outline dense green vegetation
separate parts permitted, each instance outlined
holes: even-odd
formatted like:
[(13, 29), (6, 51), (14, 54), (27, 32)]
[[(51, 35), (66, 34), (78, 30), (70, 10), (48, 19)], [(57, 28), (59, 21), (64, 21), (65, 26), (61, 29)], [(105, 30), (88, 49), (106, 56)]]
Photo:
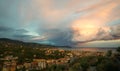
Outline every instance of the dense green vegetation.
[(117, 50), (118, 53), (120, 53), (120, 47), (118, 47)]
[(74, 57), (74, 59), (69, 63), (65, 65), (59, 65), (61, 66), (57, 65), (53, 65), (49, 68), (44, 71), (120, 71), (120, 54), (119, 56), (120, 52), (118, 51), (120, 48), (119, 48), (117, 49), (118, 53), (113, 54), (111, 50), (109, 50), (106, 54), (106, 56), (88, 56), (78, 57)]
[(92, 68), (92, 71), (120, 71), (120, 67), (119, 69), (120, 65), (120, 63), (119, 63), (115, 60), (117, 59), (111, 58), (100, 56), (99, 57), (93, 56), (85, 56), (87, 57), (83, 57), (75, 59), (74, 62), (71, 63), (67, 65), (53, 65), (45, 70), (46, 71), (91, 71)]

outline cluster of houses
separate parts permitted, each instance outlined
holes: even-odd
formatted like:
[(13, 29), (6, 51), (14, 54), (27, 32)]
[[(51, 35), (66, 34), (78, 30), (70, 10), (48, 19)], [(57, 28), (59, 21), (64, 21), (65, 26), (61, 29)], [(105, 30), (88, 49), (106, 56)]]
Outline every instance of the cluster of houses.
[[(0, 58), (1, 61), (3, 61), (2, 71), (14, 71), (24, 69), (27, 71), (36, 70), (41, 70), (51, 66), (51, 65), (58, 64), (56, 65), (62, 64), (66, 64), (70, 62), (71, 62), (75, 55), (76, 56), (80, 56), (78, 57), (93, 55), (98, 56), (102, 55), (103, 56), (106, 54), (102, 52), (91, 52), (87, 51), (81, 52), (76, 50), (72, 50), (74, 51), (70, 51), (72, 52), (65, 54), (68, 55), (63, 58), (57, 59), (47, 59), (49, 60), (45, 59), (33, 59), (33, 61), (31, 62), (25, 62), (22, 64), (17, 64), (18, 57), (15, 57), (11, 55), (9, 56), (3, 57), (5, 58)], [(54, 51), (59, 50), (57, 49), (47, 49), (46, 54), (49, 54), (53, 52)], [(61, 49), (61, 50), (58, 51), (61, 52), (61, 53), (65, 51)]]
[(85, 56), (92, 56), (90, 55), (97, 56), (105, 56), (106, 54), (106, 52), (95, 51), (91, 51), (87, 50), (88, 51), (75, 50), (70, 51), (72, 52), (72, 54), (80, 57)]
[(16, 69), (17, 62), (15, 61), (19, 58), (18, 57), (8, 56), (5, 57), (0, 59), (2, 62), (3, 60), (3, 66), (2, 71), (15, 71)]
[(5, 61), (3, 62), (3, 66), (2, 71), (14, 71), (24, 69), (27, 71), (34, 70), (41, 70), (46, 68), (54, 64), (64, 64), (69, 62), (70, 60), (70, 58), (66, 58), (54, 59), (48, 59), (50, 60), (42, 59), (33, 59), (33, 61), (31, 62), (26, 62), (22, 64), (17, 64), (17, 61), (18, 57), (8, 56), (4, 57), (6, 58), (1, 58), (0, 60), (1, 60)]

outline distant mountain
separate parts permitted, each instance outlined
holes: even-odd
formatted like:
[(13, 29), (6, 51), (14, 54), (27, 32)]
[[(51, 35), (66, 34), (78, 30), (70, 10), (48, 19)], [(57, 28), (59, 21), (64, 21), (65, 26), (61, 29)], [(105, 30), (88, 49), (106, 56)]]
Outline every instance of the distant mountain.
[(56, 46), (52, 45), (42, 44), (30, 42), (25, 42), (17, 40), (10, 39), (6, 38), (0, 38), (0, 46), (4, 46), (15, 47), (21, 47), (19, 46), (28, 47), (32, 47), (33, 49), (33, 47), (46, 48), (70, 48), (72, 47), (64, 46)]
[(6, 38), (0, 38), (0, 42), (4, 42), (15, 43), (25, 43), (23, 42), (18, 40), (14, 40)]
[(20, 41), (18, 40), (14, 40), (6, 38), (0, 38), (0, 45), (4, 45), (2, 46), (7, 45), (12, 47), (12, 46), (16, 47), (14, 46), (19, 46), (32, 47), (54, 47), (56, 46), (47, 45), (35, 43), (27, 42)]

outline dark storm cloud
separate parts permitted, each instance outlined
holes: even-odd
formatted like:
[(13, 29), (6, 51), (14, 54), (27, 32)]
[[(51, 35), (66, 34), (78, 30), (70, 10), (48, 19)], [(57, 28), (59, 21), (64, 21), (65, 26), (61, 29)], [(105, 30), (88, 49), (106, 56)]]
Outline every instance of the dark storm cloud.
[(13, 39), (24, 41), (31, 42), (29, 41), (33, 42), (30, 40), (34, 37), (36, 37), (25, 33), (28, 33), (28, 31), (24, 29), (17, 29), (13, 31), (16, 31), (14, 32), (13, 32), (11, 36), (9, 36)]
[(15, 29), (4, 26), (0, 26), (0, 32), (10, 32), (14, 30)]
[(72, 36), (72, 32), (71, 31), (67, 29), (67, 30), (56, 29), (53, 29), (49, 30), (44, 30), (44, 34), (45, 34), (47, 40), (45, 40), (55, 44), (56, 45), (67, 45), (65, 46), (69, 45), (72, 45), (72, 41), (71, 40)]
[(23, 39), (30, 38), (30, 36), (29, 35), (25, 35), (25, 33), (29, 32), (28, 31), (24, 29), (15, 29), (5, 26), (0, 26), (0, 37), (3, 38), (3, 37), (6, 38), (10, 38), (17, 39), (15, 38)]
[(52, 34), (56, 34), (54, 35), (49, 39), (48, 40), (55, 43), (55, 44), (60, 45), (73, 45), (71, 44), (72, 42), (71, 41), (72, 35), (73, 34), (68, 31), (54, 31), (56, 32), (52, 31), (51, 32)]
[(0, 26), (0, 37), (3, 38), (3, 37), (6, 38), (6, 37), (9, 38), (7, 37), (11, 36), (12, 33), (10, 33), (14, 31), (14, 29), (9, 27), (4, 26)]

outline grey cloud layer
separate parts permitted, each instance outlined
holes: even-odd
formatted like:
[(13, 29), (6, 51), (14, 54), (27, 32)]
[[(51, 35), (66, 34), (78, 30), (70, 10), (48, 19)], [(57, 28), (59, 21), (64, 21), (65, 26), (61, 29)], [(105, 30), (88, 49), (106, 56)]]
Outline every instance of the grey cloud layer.
[[(105, 1), (99, 0), (55, 0), (11, 0), (0, 0), (0, 37), (4, 37), (22, 40), (25, 41), (37, 42), (39, 43), (43, 42), (47, 43), (46, 42), (52, 43), (56, 45), (71, 45), (75, 43), (85, 43), (93, 41), (106, 40), (113, 40), (120, 39), (120, 28), (119, 30), (120, 24), (119, 26), (120, 22), (120, 1), (118, 0), (103, 0)], [(110, 30), (111, 31), (107, 32), (101, 28), (97, 30), (98, 32), (94, 37), (93, 39), (88, 40), (80, 42), (74, 41), (71, 40), (74, 38), (74, 33), (79, 31), (73, 31), (72, 27), (71, 29), (71, 24), (74, 25), (72, 22), (77, 20), (79, 19), (80, 21), (86, 19), (91, 24), (89, 21), (89, 19), (93, 21), (96, 21), (97, 19), (97, 23), (104, 25), (110, 28)], [(85, 24), (81, 22), (80, 22), (80, 24)], [(79, 28), (83, 27), (84, 29), (84, 25)], [(80, 34), (79, 37), (82, 37)]]
[(4, 26), (0, 26), (0, 38), (10, 38), (22, 40), (31, 39), (32, 37), (33, 36), (29, 35), (24, 34), (28, 32), (28, 31), (24, 29), (15, 29), (8, 27)]

